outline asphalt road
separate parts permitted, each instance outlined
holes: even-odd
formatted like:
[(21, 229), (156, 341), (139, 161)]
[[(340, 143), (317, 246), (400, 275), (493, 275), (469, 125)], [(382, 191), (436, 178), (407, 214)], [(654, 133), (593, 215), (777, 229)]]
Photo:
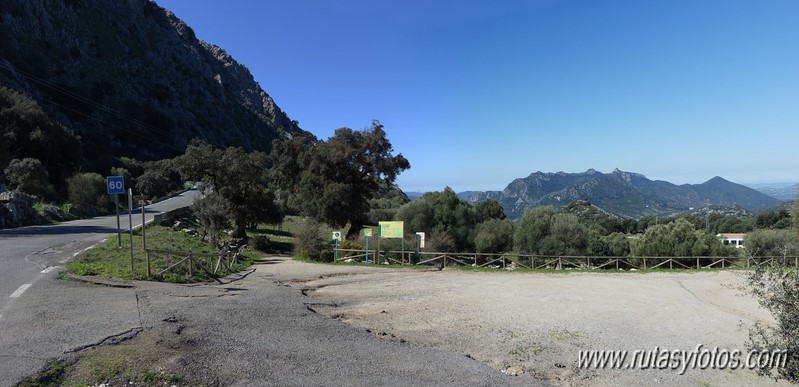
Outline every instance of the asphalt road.
[[(0, 231), (0, 365), (0, 386), (10, 385), (35, 372), (44, 365), (47, 360), (79, 347), (118, 333), (121, 327), (140, 326), (134, 296), (120, 289), (93, 287), (58, 280), (58, 273), (67, 261), (86, 248), (116, 234), (116, 216), (109, 216), (44, 226), (33, 226)], [(157, 213), (190, 205), (199, 194), (195, 191), (188, 191), (176, 197), (146, 207), (145, 218), (149, 222)], [(141, 224), (141, 213), (133, 211), (132, 222), (134, 227)], [(128, 216), (120, 216), (120, 228), (127, 229), (129, 225)]]

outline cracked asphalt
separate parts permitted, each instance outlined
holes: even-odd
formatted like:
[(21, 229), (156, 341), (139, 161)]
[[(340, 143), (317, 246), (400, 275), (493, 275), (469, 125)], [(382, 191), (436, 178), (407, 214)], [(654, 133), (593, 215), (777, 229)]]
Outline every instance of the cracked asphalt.
[[(222, 285), (198, 285), (190, 286), (149, 283), (138, 283), (134, 291), (138, 296), (142, 328), (145, 333), (156, 332), (172, 349), (181, 348), (178, 353), (170, 352), (169, 367), (186, 376), (185, 383), (192, 384), (248, 386), (281, 385), (321, 386), (326, 385), (491, 385), (543, 385), (534, 379), (508, 376), (462, 354), (426, 347), (413, 346), (391, 336), (352, 327), (340, 321), (316, 314), (313, 307), (319, 302), (304, 296), (301, 287), (289, 287), (273, 274), (263, 273), (256, 264), (255, 272), (238, 281)], [(260, 265), (282, 264), (286, 259), (263, 260)], [(136, 345), (137, 338), (129, 345)]]
[[(34, 226), (0, 231), (0, 386), (12, 385), (22, 378), (39, 370), (48, 360), (85, 346), (101, 342), (107, 338), (141, 326), (135, 299), (130, 291), (107, 287), (93, 286), (60, 280), (59, 271), (64, 270), (63, 265), (77, 253), (116, 233), (116, 218), (109, 216), (44, 226)], [(146, 210), (147, 219), (151, 220), (156, 213), (190, 205), (198, 194), (196, 191), (188, 191), (174, 198), (148, 206)], [(128, 228), (128, 216), (121, 216), (121, 228)], [(141, 215), (132, 217), (134, 226), (141, 223)]]
[(259, 269), (267, 265), (280, 265), (287, 261), (284, 257), (261, 261), (249, 272), (228, 277), (224, 284), (179, 285), (136, 281), (133, 288), (118, 288), (74, 282), (61, 281), (52, 290), (93, 304), (107, 297), (118, 298), (117, 308), (95, 310), (95, 316), (106, 316), (110, 325), (89, 344), (77, 347), (64, 344), (68, 337), (89, 334), (80, 330), (81, 316), (42, 316), (42, 320), (62, 331), (57, 336), (63, 339), (50, 342), (52, 353), (62, 352), (61, 359), (79, 351), (91, 351), (95, 347), (113, 345), (138, 347), (137, 352), (148, 351), (160, 358), (158, 366), (184, 377), (180, 384), (233, 386), (412, 385), (466, 385), (483, 386), (544, 385), (533, 379), (508, 376), (462, 354), (426, 347), (414, 346), (386, 334), (354, 328), (340, 321), (314, 313), (314, 306), (331, 307), (333, 303), (321, 303), (306, 296), (301, 286), (286, 286), (286, 279)]

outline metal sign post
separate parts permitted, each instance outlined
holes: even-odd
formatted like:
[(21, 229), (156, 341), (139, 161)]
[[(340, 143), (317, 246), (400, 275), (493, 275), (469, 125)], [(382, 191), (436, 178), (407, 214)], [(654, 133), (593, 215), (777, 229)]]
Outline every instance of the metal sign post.
[(137, 201), (137, 203), (141, 206), (142, 224), (141, 233), (142, 231), (142, 251), (146, 251), (146, 237), (145, 226), (146, 222), (145, 215), (145, 208), (147, 203), (146, 201), (147, 197), (143, 195), (139, 195), (134, 197)]
[(143, 251), (147, 250), (146, 249), (145, 228), (145, 202), (146, 201), (142, 200), (138, 203), (141, 205), (142, 222), (142, 226), (141, 230), (142, 234), (142, 243)]
[(119, 194), (114, 194), (115, 200), (116, 219), (117, 225), (118, 247), (118, 249), (121, 248), (121, 235), (120, 224), (119, 203)]
[(109, 195), (114, 195), (115, 199), (115, 203), (117, 226), (118, 244), (118, 248), (121, 248), (121, 232), (119, 214), (119, 194), (125, 194), (124, 183), (124, 176), (107, 176), (107, 191)]
[(132, 189), (128, 189), (128, 195), (129, 217), (130, 244), (131, 268), (131, 273), (135, 276), (134, 261), (133, 238), (133, 231), (132, 218), (133, 204)]
[(361, 230), (361, 234), (364, 236), (365, 242), (365, 248), (366, 252), (365, 257), (365, 262), (369, 264), (369, 237), (371, 237), (373, 233), (372, 231), (372, 227), (366, 227)]
[(339, 242), (341, 239), (341, 232), (339, 231), (333, 231), (332, 235), (334, 240), (335, 240), (335, 249), (334, 262), (338, 261), (338, 256)]

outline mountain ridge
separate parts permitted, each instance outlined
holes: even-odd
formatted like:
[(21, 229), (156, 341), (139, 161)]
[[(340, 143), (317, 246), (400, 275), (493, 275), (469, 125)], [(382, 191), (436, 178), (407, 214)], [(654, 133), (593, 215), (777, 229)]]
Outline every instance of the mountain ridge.
[(606, 174), (593, 169), (581, 173), (551, 172), (546, 173), (539, 171), (532, 173), (526, 177), (514, 179), (501, 191), (467, 191), (469, 195), (460, 195), (462, 199), (474, 204), (487, 199), (497, 200), (503, 207), (510, 218), (520, 218), (526, 208), (550, 205), (560, 208), (574, 201), (585, 200), (604, 210), (617, 215), (636, 218), (647, 216), (658, 216), (671, 215), (710, 205), (737, 206), (751, 210), (765, 209), (779, 204), (780, 200), (776, 199), (750, 188), (716, 176), (700, 184), (687, 184), (677, 185), (663, 180), (651, 180), (642, 174), (622, 171), (618, 169)]

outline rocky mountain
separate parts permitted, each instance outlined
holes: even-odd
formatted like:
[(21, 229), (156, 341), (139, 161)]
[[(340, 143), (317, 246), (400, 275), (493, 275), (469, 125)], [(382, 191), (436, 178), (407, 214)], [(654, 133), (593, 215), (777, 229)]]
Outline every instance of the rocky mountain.
[(473, 203), (490, 198), (499, 201), (509, 218), (520, 218), (525, 208), (550, 205), (560, 208), (576, 200), (586, 200), (604, 210), (618, 215), (636, 218), (649, 215), (669, 215), (685, 212), (710, 205), (721, 206), (738, 206), (750, 210), (758, 210), (777, 205), (780, 201), (742, 185), (730, 182), (720, 177), (715, 177), (702, 184), (692, 184), (676, 185), (665, 181), (651, 180), (640, 174), (616, 170), (607, 174), (591, 169), (582, 173), (567, 173), (563, 172), (551, 173), (535, 172), (527, 177), (514, 180), (503, 191), (471, 192), (466, 199)]
[(81, 136), (85, 154), (94, 170), (103, 170), (111, 157), (124, 156), (148, 159), (170, 157), (182, 152), (191, 138), (198, 137), (218, 146), (233, 145), (251, 149), (268, 150), (273, 139), (307, 134), (278, 107), (273, 100), (259, 85), (245, 66), (237, 62), (221, 48), (198, 39), (191, 28), (171, 12), (148, 0), (50, 0), (44, 1), (2, 0), (0, 8), (0, 84), (30, 95), (55, 119)]

